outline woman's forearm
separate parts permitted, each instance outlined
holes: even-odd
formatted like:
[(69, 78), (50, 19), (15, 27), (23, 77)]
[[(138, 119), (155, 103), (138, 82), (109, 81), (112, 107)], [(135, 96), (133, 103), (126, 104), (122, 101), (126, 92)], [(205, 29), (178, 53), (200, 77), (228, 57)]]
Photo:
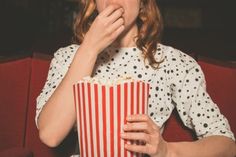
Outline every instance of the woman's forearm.
[(236, 146), (234, 141), (229, 138), (221, 136), (210, 136), (212, 137), (207, 137), (197, 141), (193, 142), (172, 142), (168, 143), (169, 157), (235, 157), (236, 155)]
[(38, 126), (39, 124), (39, 135), (41, 140), (47, 145), (51, 147), (54, 147), (61, 143), (61, 142), (66, 136), (70, 131), (73, 126), (74, 126), (76, 117), (73, 99), (73, 90), (72, 85), (85, 76), (91, 75), (94, 65), (96, 61), (97, 57), (96, 53), (92, 52), (94, 50), (90, 50), (85, 46), (81, 45), (77, 51), (68, 71), (64, 78), (53, 94), (45, 105), (39, 117)]

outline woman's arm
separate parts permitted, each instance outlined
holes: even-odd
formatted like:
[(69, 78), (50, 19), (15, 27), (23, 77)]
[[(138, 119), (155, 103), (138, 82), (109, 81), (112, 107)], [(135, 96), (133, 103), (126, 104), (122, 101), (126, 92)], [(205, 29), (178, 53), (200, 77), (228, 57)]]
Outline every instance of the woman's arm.
[(128, 144), (125, 145), (125, 148), (130, 151), (142, 153), (150, 155), (150, 157), (234, 157), (236, 154), (236, 146), (233, 140), (227, 137), (221, 136), (212, 136), (206, 137), (197, 141), (191, 142), (166, 142), (161, 136), (159, 127), (146, 115), (132, 115), (127, 118), (127, 123), (124, 127), (125, 133), (121, 134), (121, 137), (126, 140), (138, 140), (144, 142), (144, 145)]
[(169, 156), (172, 157), (200, 157), (198, 156), (205, 157), (235, 157), (236, 155), (236, 147), (235, 142), (231, 139), (227, 137), (221, 136), (210, 136), (194, 142), (171, 142), (167, 144), (170, 154)]
[(39, 117), (38, 123), (39, 133), (40, 139), (47, 145), (51, 147), (57, 146), (64, 138), (68, 134), (75, 123), (75, 114), (73, 98), (73, 92), (72, 87), (74, 83), (75, 83), (83, 77), (92, 74), (93, 67), (96, 61), (96, 55), (92, 55), (95, 54), (85, 46), (81, 45), (78, 50), (74, 57), (72, 64), (64, 78), (48, 101), (45, 105)]
[(89, 30), (86, 34), (82, 44), (80, 46), (75, 55), (68, 71), (63, 79), (49, 99), (46, 103), (39, 117), (38, 123), (39, 133), (40, 138), (47, 146), (54, 147), (60, 144), (61, 142), (71, 130), (75, 123), (76, 117), (73, 98), (73, 84), (85, 76), (89, 76), (92, 72), (97, 59), (97, 55), (108, 46), (123, 32), (124, 28), (124, 21), (122, 17), (124, 10), (119, 6), (114, 4), (109, 6), (100, 13), (94, 21)]

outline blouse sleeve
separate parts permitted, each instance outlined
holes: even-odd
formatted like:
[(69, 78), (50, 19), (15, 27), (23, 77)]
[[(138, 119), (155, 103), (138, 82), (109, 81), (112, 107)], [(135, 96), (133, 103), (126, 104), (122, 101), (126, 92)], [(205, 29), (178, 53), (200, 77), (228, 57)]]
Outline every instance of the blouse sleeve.
[(61, 82), (65, 75), (67, 71), (72, 60), (74, 54), (76, 50), (76, 47), (72, 45), (64, 48), (60, 48), (59, 50), (54, 53), (54, 57), (51, 61), (50, 65), (46, 82), (41, 92), (37, 98), (36, 101), (36, 111), (35, 122), (38, 129), (38, 119), (41, 112), (44, 106), (51, 96), (55, 90)]
[(195, 60), (190, 57), (185, 58), (189, 64), (182, 65), (182, 70), (183, 72), (180, 79), (175, 79), (174, 84), (174, 89), (172, 94), (172, 98), (176, 106), (178, 112), (185, 126), (189, 127), (195, 131), (197, 136), (199, 139), (205, 137), (213, 135), (219, 135), (226, 136), (234, 140), (235, 140), (234, 136), (231, 130), (228, 122), (224, 115), (220, 113), (218, 106), (213, 102), (206, 90), (206, 84), (205, 77), (200, 66), (199, 66)]

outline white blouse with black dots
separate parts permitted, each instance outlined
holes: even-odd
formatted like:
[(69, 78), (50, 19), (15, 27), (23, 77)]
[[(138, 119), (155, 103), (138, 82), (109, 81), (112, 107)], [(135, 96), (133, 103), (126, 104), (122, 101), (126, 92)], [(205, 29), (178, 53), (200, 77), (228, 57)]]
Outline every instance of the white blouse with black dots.
[[(154, 58), (158, 61), (164, 60), (159, 69), (155, 70), (145, 62), (142, 53), (138, 48), (134, 47), (114, 49), (115, 48), (108, 48), (101, 53), (98, 57), (92, 76), (99, 76), (100, 78), (113, 79), (118, 78), (116, 77), (127, 75), (150, 83), (150, 89), (148, 114), (159, 127), (164, 128), (164, 123), (167, 121), (171, 114), (173, 109), (176, 108), (184, 124), (191, 129), (193, 129), (199, 139), (205, 137), (213, 135), (219, 135), (226, 136), (235, 140), (234, 136), (230, 129), (227, 119), (221, 114), (216, 104), (211, 99), (206, 90), (206, 84), (203, 72), (195, 60), (186, 54), (171, 47), (159, 44)], [(54, 58), (52, 59), (46, 83), (37, 99), (37, 107), (35, 120), (37, 126), (38, 117), (44, 105), (60, 83), (68, 70), (79, 45), (72, 45), (60, 49), (54, 54)]]

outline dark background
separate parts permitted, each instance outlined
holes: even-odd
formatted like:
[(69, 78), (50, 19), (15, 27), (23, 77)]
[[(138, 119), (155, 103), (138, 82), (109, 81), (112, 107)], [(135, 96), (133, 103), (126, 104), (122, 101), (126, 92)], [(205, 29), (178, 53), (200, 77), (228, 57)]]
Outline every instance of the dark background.
[[(236, 32), (236, 14), (234, 2), (236, 0), (227, 0), (223, 1), (217, 0), (157, 0), (158, 4), (161, 9), (165, 24), (165, 27), (163, 33), (162, 43), (175, 47), (187, 53), (196, 53), (204, 56), (208, 56), (214, 58), (219, 58), (225, 60), (236, 60), (236, 42), (235, 38)], [(77, 8), (77, 4), (76, 0), (0, 0), (0, 18), (1, 22), (0, 27), (0, 57), (21, 55), (22, 54), (31, 54), (34, 52), (38, 52), (52, 54), (60, 47), (70, 44), (72, 35), (72, 26), (73, 20), (76, 15)]]

